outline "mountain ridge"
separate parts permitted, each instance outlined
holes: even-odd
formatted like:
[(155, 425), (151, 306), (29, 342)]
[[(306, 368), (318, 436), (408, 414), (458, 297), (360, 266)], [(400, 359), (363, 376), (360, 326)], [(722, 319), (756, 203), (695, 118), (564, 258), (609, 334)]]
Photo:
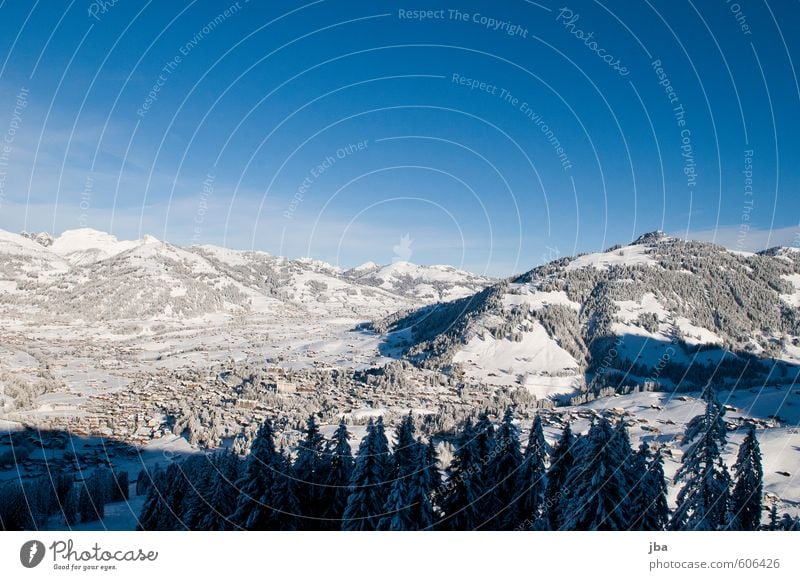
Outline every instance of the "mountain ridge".
[(254, 251), (234, 250), (211, 245), (177, 246), (146, 235), (137, 240), (120, 240), (111, 234), (88, 228), (64, 231), (58, 238), (42, 233), (14, 234), (0, 230), (0, 306), (24, 295), (28, 297), (23, 310), (57, 318), (88, 320), (190, 318), (219, 313), (237, 315), (255, 311), (270, 312), (283, 308), (319, 313), (342, 312), (361, 318), (388, 313), (399, 307), (445, 299), (454, 294), (464, 295), (491, 283), (491, 279), (454, 269), (445, 272), (441, 267), (414, 266), (398, 284), (383, 284), (371, 279), (361, 279), (336, 266), (314, 259), (291, 259)]

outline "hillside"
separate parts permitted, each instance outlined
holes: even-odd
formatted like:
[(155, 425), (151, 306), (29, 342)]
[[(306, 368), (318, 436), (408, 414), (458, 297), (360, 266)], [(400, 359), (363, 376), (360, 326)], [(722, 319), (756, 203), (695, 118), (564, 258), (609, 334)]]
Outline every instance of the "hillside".
[(524, 386), (539, 397), (569, 393), (590, 399), (607, 389), (623, 393), (635, 388), (699, 389), (710, 380), (723, 385), (754, 386), (795, 382), (800, 362), (800, 253), (784, 247), (756, 254), (733, 252), (712, 244), (682, 241), (653, 232), (626, 246), (615, 247), (605, 252), (560, 259), (456, 301), (398, 313), (376, 323), (373, 328), (385, 334), (383, 349), (427, 368), (441, 368), (487, 384)]

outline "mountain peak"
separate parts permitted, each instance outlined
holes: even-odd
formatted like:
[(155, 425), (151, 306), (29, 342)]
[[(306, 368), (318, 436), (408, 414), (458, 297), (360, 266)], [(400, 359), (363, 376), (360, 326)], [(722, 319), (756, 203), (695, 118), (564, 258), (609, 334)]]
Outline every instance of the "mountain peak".
[(144, 244), (158, 242), (157, 238), (147, 235), (139, 240), (120, 240), (112, 234), (90, 228), (80, 228), (65, 231), (53, 242), (50, 248), (53, 252), (66, 258), (74, 264), (84, 264), (106, 259), (136, 247)]
[(654, 244), (668, 240), (669, 238), (666, 233), (661, 230), (653, 230), (655, 231), (648, 232), (638, 237), (631, 245), (647, 245)]
[(44, 247), (49, 247), (53, 245), (54, 239), (49, 233), (45, 232), (31, 232), (23, 231), (20, 235), (33, 241)]
[(381, 268), (380, 265), (373, 261), (367, 261), (351, 269), (351, 272), (356, 273), (360, 273), (364, 272), (373, 271)]

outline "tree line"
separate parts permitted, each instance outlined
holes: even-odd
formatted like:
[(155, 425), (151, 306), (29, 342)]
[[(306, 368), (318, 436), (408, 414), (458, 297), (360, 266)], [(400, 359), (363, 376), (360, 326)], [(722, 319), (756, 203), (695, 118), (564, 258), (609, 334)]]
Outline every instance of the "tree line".
[(710, 388), (706, 393), (705, 412), (688, 422), (683, 442), (687, 447), (674, 483), (681, 486), (675, 509), (669, 509), (662, 454), (645, 441), (634, 451), (624, 422), (598, 417), (585, 435), (574, 434), (568, 423), (552, 448), (545, 440), (541, 418), (535, 417), (524, 447), (511, 408), (496, 425), (487, 414), (465, 421), (458, 432), (452, 460), (444, 471), (440, 470), (436, 445), (415, 436), (415, 423), (410, 413), (397, 425), (391, 447), (382, 418), (370, 422), (354, 458), (346, 425), (342, 421), (331, 439), (325, 439), (312, 416), (295, 453), (276, 447), (273, 421), (264, 421), (244, 462), (230, 451), (189, 458), (148, 475), (152, 478), (138, 528), (148, 530), (525, 530), (726, 530), (799, 529), (799, 521), (787, 515), (779, 519), (775, 507), (767, 521), (762, 523), (763, 481), (760, 447), (753, 428), (747, 430), (731, 474), (721, 455), (728, 439), (723, 408)]
[(35, 530), (46, 527), (50, 518), (57, 518), (58, 522), (68, 527), (78, 524), (102, 520), (105, 516), (105, 504), (129, 500), (129, 474), (125, 471), (116, 471), (106, 468), (99, 468), (89, 474), (53, 473), (33, 478), (24, 482), (20, 480), (10, 481), (0, 483), (0, 529), (7, 531)]

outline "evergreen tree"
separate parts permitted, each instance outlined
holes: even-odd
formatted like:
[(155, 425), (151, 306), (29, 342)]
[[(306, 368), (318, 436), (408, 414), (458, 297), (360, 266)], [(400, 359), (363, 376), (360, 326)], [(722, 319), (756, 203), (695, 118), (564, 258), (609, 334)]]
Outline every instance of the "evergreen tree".
[(113, 483), (111, 493), (110, 502), (125, 501), (129, 499), (129, 489), (130, 485), (129, 480), (129, 476), (127, 471), (117, 471), (113, 473)]
[(547, 487), (546, 470), (546, 464), (548, 455), (541, 417), (537, 414), (531, 427), (517, 484), (518, 498), (517, 520), (515, 526), (527, 522), (527, 527), (532, 527), (537, 520), (547, 517), (545, 504)]
[(411, 446), (407, 448), (412, 456), (399, 473), (393, 483), (388, 497), (384, 515), (379, 522), (379, 529), (397, 531), (422, 530), (430, 529), (433, 524), (433, 508), (430, 498), (432, 490), (430, 472), (425, 464), (427, 456), (427, 448), (422, 442), (414, 441)]
[[(183, 520), (183, 512), (184, 499), (188, 485), (179, 461), (170, 463), (166, 470), (159, 470), (154, 473), (154, 478), (144, 503), (137, 528), (141, 530), (153, 531), (180, 530), (186, 529)], [(79, 499), (79, 511), (83, 511), (80, 507)]]
[(79, 498), (77, 489), (73, 485), (65, 495), (61, 503), (65, 526), (71, 526), (77, 523), (78, 519), (78, 500)]
[[(146, 468), (142, 468), (137, 476), (136, 485), (136, 495), (146, 495), (148, 491), (152, 484), (153, 474)], [(156, 465), (156, 470), (158, 467)]]
[(669, 508), (667, 502), (667, 487), (663, 469), (663, 460), (660, 451), (651, 457), (650, 447), (646, 442), (642, 442), (633, 460), (633, 472), (638, 478), (631, 493), (632, 517), (631, 529), (645, 531), (657, 531), (666, 529), (669, 518)]
[(54, 481), (55, 497), (57, 505), (57, 509), (61, 514), (66, 525), (70, 526), (76, 522), (77, 516), (77, 499), (75, 495), (74, 475), (70, 474), (57, 474)]
[(431, 530), (435, 521), (434, 507), (431, 499), (434, 491), (434, 482), (431, 478), (431, 471), (428, 465), (429, 448), (419, 440), (415, 445), (416, 453), (416, 459), (410, 473), (407, 476), (407, 498), (412, 521), (412, 530)]
[(196, 529), (208, 531), (223, 531), (232, 529), (229, 517), (235, 511), (238, 492), (236, 485), (240, 460), (236, 455), (228, 450), (215, 453), (212, 462), (212, 471), (206, 497), (207, 501), (205, 511), (200, 516), (196, 525)]
[(88, 522), (102, 520), (105, 515), (105, 505), (108, 500), (110, 487), (109, 483), (110, 479), (108, 471), (99, 469), (94, 472), (92, 476), (85, 480), (80, 488), (78, 504), (78, 510), (80, 514), (82, 522)]
[(734, 529), (749, 531), (756, 530), (760, 528), (763, 490), (763, 474), (760, 447), (754, 430), (751, 426), (739, 449), (736, 463), (733, 468), (736, 478), (731, 500), (732, 511), (731, 526)]
[(414, 466), (416, 459), (416, 441), (414, 437), (415, 429), (413, 417), (410, 411), (398, 425), (395, 431), (395, 443), (393, 449), (394, 468), (392, 477), (396, 477), (398, 473), (410, 473)]
[(304, 518), (303, 523), (304, 529), (321, 529), (325, 510), (325, 490), (324, 485), (327, 478), (327, 466), (326, 443), (313, 416), (309, 416), (307, 423), (305, 438), (299, 443), (294, 469), (297, 479), (297, 491)]
[(347, 503), (349, 492), (349, 486), (353, 471), (354, 462), (349, 441), (350, 437), (344, 419), (342, 419), (330, 444), (329, 455), (330, 459), (328, 468), (326, 472), (326, 507), (325, 516), (327, 520), (326, 527), (339, 530)]
[(266, 530), (272, 514), (272, 496), (275, 465), (279, 458), (274, 443), (274, 432), (271, 420), (266, 418), (253, 442), (244, 467), (244, 472), (235, 485), (239, 491), (236, 509), (232, 515), (231, 520), (235, 527), (250, 530)]
[(267, 529), (281, 531), (291, 531), (299, 529), (301, 509), (297, 493), (297, 480), (291, 460), (285, 450), (281, 450), (278, 454), (273, 479), (273, 488), (271, 496), (272, 509)]
[(36, 529), (33, 514), (31, 510), (23, 486), (19, 483), (14, 481), (0, 484), (0, 527), (5, 531), (23, 531)]
[(480, 493), (484, 486), (481, 461), (477, 451), (476, 440), (476, 429), (468, 417), (460, 434), (459, 441), (448, 470), (449, 474), (442, 503), (444, 515), (441, 524), (449, 530), (460, 531), (476, 529), (483, 521), (483, 514), (479, 505)]
[(572, 433), (570, 425), (568, 422), (564, 427), (561, 437), (552, 454), (550, 467), (547, 473), (547, 485), (545, 495), (545, 508), (550, 524), (549, 528), (553, 530), (560, 530), (563, 520), (560, 508), (562, 497), (566, 490), (565, 486), (568, 473), (572, 470), (574, 463), (574, 448), (576, 440)]
[(770, 531), (775, 531), (779, 530), (779, 521), (777, 507), (777, 501), (773, 500), (770, 507), (769, 523), (766, 528)]
[(441, 517), (441, 510), (436, 500), (439, 499), (442, 491), (442, 473), (439, 469), (439, 455), (436, 450), (436, 444), (431, 437), (425, 447), (425, 466), (428, 471), (428, 479), (430, 482), (430, 492), (428, 495), (433, 509), (432, 520), (432, 525), (435, 526)]
[(502, 445), (506, 442), (498, 443), (495, 427), (487, 413), (482, 412), (475, 426), (475, 441), (476, 461), (472, 467), (479, 471), (482, 476), (475, 481), (480, 485), (476, 491), (478, 495), (478, 509), (481, 515), (480, 527), (484, 525), (502, 510), (503, 506), (499, 503), (496, 493), (496, 487), (499, 480), (498, 476), (494, 471), (497, 466), (495, 459), (503, 452)]
[(788, 513), (784, 513), (780, 521), (778, 528), (783, 531), (800, 531), (800, 517), (791, 517)]
[(490, 475), (492, 484), (488, 491), (492, 499), (483, 504), (493, 506), (493, 511), (483, 513), (486, 522), (482, 527), (486, 529), (511, 530), (517, 525), (519, 518), (519, 506), (516, 501), (519, 495), (518, 485), (520, 476), (520, 470), (523, 460), (520, 444), (518, 427), (513, 423), (513, 408), (507, 408), (502, 421), (494, 436), (494, 442), (495, 448), (492, 453), (487, 471)]
[(407, 480), (402, 477), (396, 477), (392, 483), (383, 514), (379, 521), (376, 529), (386, 531), (405, 531), (413, 529), (414, 524), (408, 502), (408, 497)]
[(675, 476), (675, 482), (685, 482), (677, 497), (677, 505), (669, 527), (678, 530), (718, 530), (725, 529), (727, 525), (730, 500), (730, 476), (722, 458), (722, 450), (726, 442), (726, 426), (724, 420), (724, 408), (717, 400), (713, 390), (709, 385), (705, 392), (706, 406), (704, 414), (696, 417), (687, 424), (684, 444), (691, 444), (688, 450), (684, 453), (681, 466)]
[(624, 483), (621, 509), (622, 509), (628, 522), (632, 522), (635, 514), (635, 507), (632, 501), (634, 488), (642, 475), (636, 473), (634, 464), (637, 453), (632, 448), (628, 431), (624, 418), (620, 418), (614, 427), (612, 441), (611, 453), (613, 457), (611, 464), (616, 467)]
[(573, 467), (567, 475), (564, 494), (560, 507), (563, 518), (561, 529), (570, 530), (599, 530), (614, 531), (627, 529), (629, 524), (629, 507), (626, 500), (629, 493), (627, 476), (621, 468), (625, 459), (620, 453), (618, 436), (607, 419), (602, 418), (593, 424), (584, 444), (580, 445), (577, 451)]
[(187, 488), (183, 500), (181, 512), (183, 524), (190, 530), (199, 529), (199, 522), (204, 515), (214, 507), (209, 504), (208, 497), (210, 493), (215, 469), (212, 463), (212, 455), (198, 455), (185, 459), (182, 463), (183, 472), (187, 481)]
[(388, 441), (385, 434), (382, 416), (375, 424), (371, 419), (367, 427), (367, 433), (359, 447), (350, 484), (350, 491), (343, 517), (342, 529), (348, 531), (376, 530), (383, 514), (387, 496), (387, 483), (390, 477), (391, 467), (388, 449)]

